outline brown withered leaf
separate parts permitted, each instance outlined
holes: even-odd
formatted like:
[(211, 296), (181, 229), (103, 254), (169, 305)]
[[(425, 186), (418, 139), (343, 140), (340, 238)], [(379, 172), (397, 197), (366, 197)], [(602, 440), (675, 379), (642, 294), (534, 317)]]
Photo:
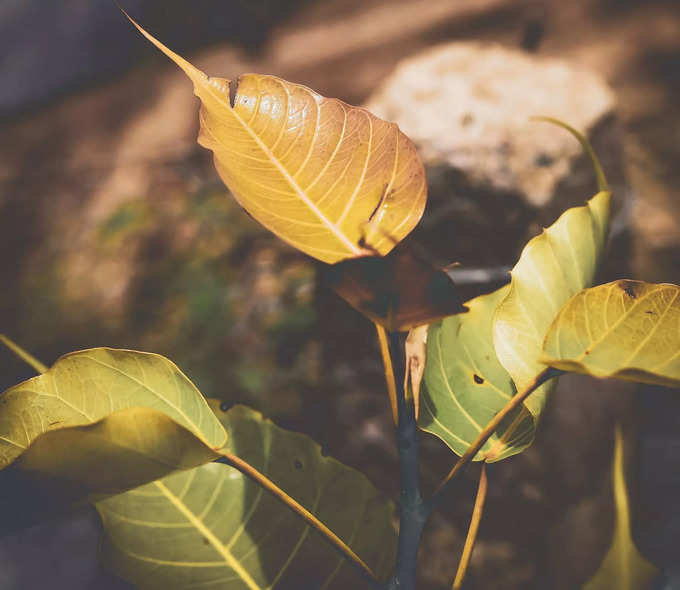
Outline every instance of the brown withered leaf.
[(322, 276), (323, 282), (332, 288), (353, 307), (389, 331), (405, 331), (447, 316), (467, 311), (461, 302), (456, 286), (445, 271), (435, 267), (413, 252), (412, 248), (402, 243), (386, 256), (368, 256), (342, 261), (324, 269)]

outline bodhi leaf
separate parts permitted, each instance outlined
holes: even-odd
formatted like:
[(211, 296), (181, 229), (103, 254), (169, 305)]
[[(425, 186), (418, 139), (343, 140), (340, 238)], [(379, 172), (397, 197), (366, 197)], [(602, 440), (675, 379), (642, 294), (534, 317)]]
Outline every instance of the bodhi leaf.
[[(524, 390), (546, 367), (539, 362), (546, 332), (557, 314), (571, 296), (592, 284), (602, 255), (608, 234), (611, 196), (604, 174), (588, 140), (573, 128), (555, 119), (541, 118), (568, 130), (578, 140), (591, 159), (600, 191), (584, 206), (569, 209), (551, 226), (527, 243), (511, 273), (510, 289), (507, 296), (497, 309), (494, 320), (494, 344), (499, 360), (511, 376), (518, 390)], [(535, 391), (525, 402), (525, 406), (537, 419), (544, 405), (547, 394), (554, 386), (555, 380), (551, 379)]]
[(156, 354), (100, 348), (71, 353), (59, 359), (47, 372), (11, 388), (0, 395), (0, 484), (16, 501), (3, 503), (3, 511), (17, 526), (32, 517), (76, 503), (123, 491), (168, 474), (177, 469), (185, 469), (213, 460), (226, 441), (226, 433), (200, 393), (172, 362)]
[[(103, 558), (108, 567), (143, 590), (204, 588), (210, 590), (285, 588), (347, 589), (364, 587), (361, 578), (331, 547), (329, 543), (280, 502), (235, 469), (220, 463), (212, 463), (173, 475), (97, 504), (104, 525)], [(362, 474), (322, 455), (319, 446), (306, 436), (285, 431), (247, 407), (237, 406), (220, 416), (229, 434), (229, 450), (263, 473), (317, 516), (351, 547), (379, 577), (386, 578), (394, 562), (396, 538), (391, 521), (393, 508)]]
[(142, 34), (182, 69), (193, 82), (195, 93), (201, 101), (199, 144), (213, 151), (217, 171), (237, 200), (253, 217), (278, 236), (309, 255), (328, 263), (373, 253), (386, 254), (414, 228), (422, 215), (426, 200), (426, 185), (424, 169), (414, 145), (394, 124), (381, 120), (362, 108), (353, 107), (338, 100), (323, 97), (306, 87), (269, 75), (245, 74), (235, 81), (207, 76), (157, 40), (132, 21)]
[(659, 574), (655, 567), (640, 554), (634, 544), (631, 531), (629, 501), (625, 478), (623, 447), (623, 442), (620, 428), (617, 428), (616, 433), (612, 471), (612, 481), (615, 509), (615, 527), (611, 546), (594, 576), (583, 586), (583, 590), (648, 590), (652, 588), (655, 580)]
[(543, 362), (562, 370), (587, 374), (600, 378), (616, 378), (675, 387), (680, 386), (680, 287), (672, 284), (654, 284), (629, 280), (621, 280), (584, 290), (572, 297), (562, 309), (550, 328), (545, 340)]
[[(607, 239), (611, 193), (603, 191), (596, 195), (584, 206), (569, 209), (551, 226), (528, 242), (511, 273), (510, 289), (507, 296), (497, 309), (494, 321), (494, 344), (499, 360), (512, 377), (518, 390), (524, 389), (546, 367), (538, 360), (542, 355), (543, 343), (547, 330), (562, 307), (571, 296), (592, 284)], [(533, 416), (540, 415), (548, 391), (555, 385), (553, 379), (536, 390), (524, 403)]]
[[(475, 298), (465, 304), (469, 309), (468, 313), (452, 316), (430, 326), (428, 337), (425, 377), (426, 387), (423, 391), (419, 424), (421, 428), (439, 437), (459, 456), (472, 444), (486, 425), (507, 403), (516, 392), (512, 379), (496, 357), (492, 337), (493, 316), (497, 306), (506, 296), (510, 287), (506, 286), (492, 293)], [(535, 428), (533, 416), (522, 406), (509, 415), (477, 454), (475, 460), (497, 461), (519, 453), (532, 443)]]

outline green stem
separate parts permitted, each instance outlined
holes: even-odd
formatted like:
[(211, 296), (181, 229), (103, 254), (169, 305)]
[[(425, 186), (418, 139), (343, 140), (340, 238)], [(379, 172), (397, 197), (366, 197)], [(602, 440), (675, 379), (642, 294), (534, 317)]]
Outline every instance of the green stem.
[(390, 334), (390, 354), (395, 372), (395, 381), (397, 389), (397, 403), (398, 415), (397, 440), (400, 464), (400, 523), (398, 543), (397, 563), (392, 577), (387, 586), (388, 590), (415, 590), (418, 550), (424, 526), (431, 512), (423, 500), (420, 492), (418, 458), (418, 433), (413, 402), (406, 400), (403, 387), (403, 379), (399, 377), (404, 372), (404, 353), (397, 333)]

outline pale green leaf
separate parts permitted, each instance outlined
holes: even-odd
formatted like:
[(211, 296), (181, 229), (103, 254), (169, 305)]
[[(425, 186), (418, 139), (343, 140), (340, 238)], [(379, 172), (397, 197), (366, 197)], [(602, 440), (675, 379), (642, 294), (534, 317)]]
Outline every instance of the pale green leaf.
[(654, 284), (629, 280), (620, 280), (581, 291), (570, 299), (552, 324), (545, 340), (543, 362), (562, 370), (587, 374), (600, 378), (617, 378), (676, 387), (680, 386), (680, 287), (672, 284)]
[[(462, 455), (475, 440), (486, 425), (507, 403), (516, 391), (511, 377), (497, 359), (492, 340), (492, 321), (497, 306), (507, 294), (509, 285), (489, 294), (478, 297), (464, 304), (470, 309), (467, 313), (451, 316), (430, 326), (428, 337), (425, 377), (426, 387), (422, 395), (419, 426), (443, 440), (458, 455)], [(522, 406), (506, 419), (476, 455), (475, 460), (497, 461), (521, 452), (532, 442), (535, 428), (533, 416)]]
[[(228, 590), (278, 588), (348, 589), (364, 587), (361, 577), (331, 548), (329, 543), (279, 501), (234, 469), (223, 464), (213, 463), (177, 474), (96, 504), (104, 524), (103, 558), (108, 567), (143, 590), (182, 590), (192, 588)], [(322, 455), (319, 446), (306, 436), (285, 431), (248, 408), (237, 406), (220, 416), (229, 434), (229, 450), (266, 475), (324, 522), (358, 554), (379, 577), (386, 577), (394, 562), (396, 537), (391, 521), (393, 508), (362, 474)]]
[(14, 503), (4, 503), (3, 507), (12, 517), (35, 516), (71, 504), (126, 490), (178, 470), (193, 467), (215, 458), (215, 451), (226, 443), (226, 432), (200, 393), (172, 362), (158, 355), (124, 350), (94, 349), (67, 354), (44, 373), (9, 389), (0, 396), (0, 481), (5, 490), (13, 491)]
[[(538, 360), (542, 355), (543, 343), (547, 330), (558, 313), (571, 296), (592, 284), (604, 247), (608, 231), (610, 203), (610, 192), (599, 192), (585, 206), (568, 209), (556, 222), (527, 244), (511, 273), (510, 289), (507, 296), (497, 309), (494, 320), (493, 341), (499, 360), (512, 377), (518, 390), (524, 389), (546, 367)], [(543, 407), (547, 393), (555, 383), (553, 379), (541, 387), (526, 400), (525, 405), (534, 416), (538, 416)]]
[(615, 509), (615, 526), (611, 546), (595, 574), (583, 587), (583, 590), (648, 590), (653, 587), (653, 583), (658, 574), (657, 569), (640, 554), (634, 544), (631, 531), (629, 501), (625, 478), (623, 442), (621, 433), (618, 427), (616, 433), (612, 473), (612, 481)]

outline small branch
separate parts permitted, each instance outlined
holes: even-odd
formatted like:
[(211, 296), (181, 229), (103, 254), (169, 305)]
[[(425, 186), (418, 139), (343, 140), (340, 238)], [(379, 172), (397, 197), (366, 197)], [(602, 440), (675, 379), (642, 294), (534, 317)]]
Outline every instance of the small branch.
[(386, 331), (384, 327), (377, 323), (375, 323), (383, 363), (385, 379), (393, 417), (396, 426), (398, 423), (398, 418), (397, 395), (394, 371), (392, 363)]
[(18, 357), (29, 365), (40, 374), (45, 373), (49, 368), (3, 334), (0, 334), (0, 342), (6, 346), (9, 349)]
[(403, 383), (399, 377), (405, 373), (404, 353), (397, 333), (391, 333), (390, 338), (390, 353), (395, 373), (394, 378), (397, 390), (398, 425), (397, 435), (400, 469), (400, 521), (396, 568), (388, 586), (388, 590), (415, 590), (418, 550), (424, 526), (431, 512), (424, 503), (420, 491), (418, 459), (418, 431), (415, 418), (413, 399), (406, 400)]
[(509, 413), (524, 402), (535, 390), (550, 379), (563, 373), (563, 371), (549, 367), (541, 372), (525, 389), (517, 393), (506, 405), (486, 426), (480, 433), (477, 439), (467, 449), (444, 479), (430, 499), (428, 503), (432, 508), (436, 505), (455, 479), (475, 456)]
[(474, 547), (485, 503), (488, 488), (487, 465), (484, 461), (482, 464), (478, 488), (472, 515), (463, 551), (453, 585), (452, 590), (460, 590), (462, 586), (467, 570)]
[(324, 536), (343, 557), (349, 561), (366, 581), (370, 583), (377, 590), (382, 588), (373, 572), (357, 554), (340, 538), (315, 516), (259, 471), (235, 455), (221, 451), (222, 456), (216, 462), (223, 463), (236, 469), (269, 492), (304, 520), (312, 527)]

